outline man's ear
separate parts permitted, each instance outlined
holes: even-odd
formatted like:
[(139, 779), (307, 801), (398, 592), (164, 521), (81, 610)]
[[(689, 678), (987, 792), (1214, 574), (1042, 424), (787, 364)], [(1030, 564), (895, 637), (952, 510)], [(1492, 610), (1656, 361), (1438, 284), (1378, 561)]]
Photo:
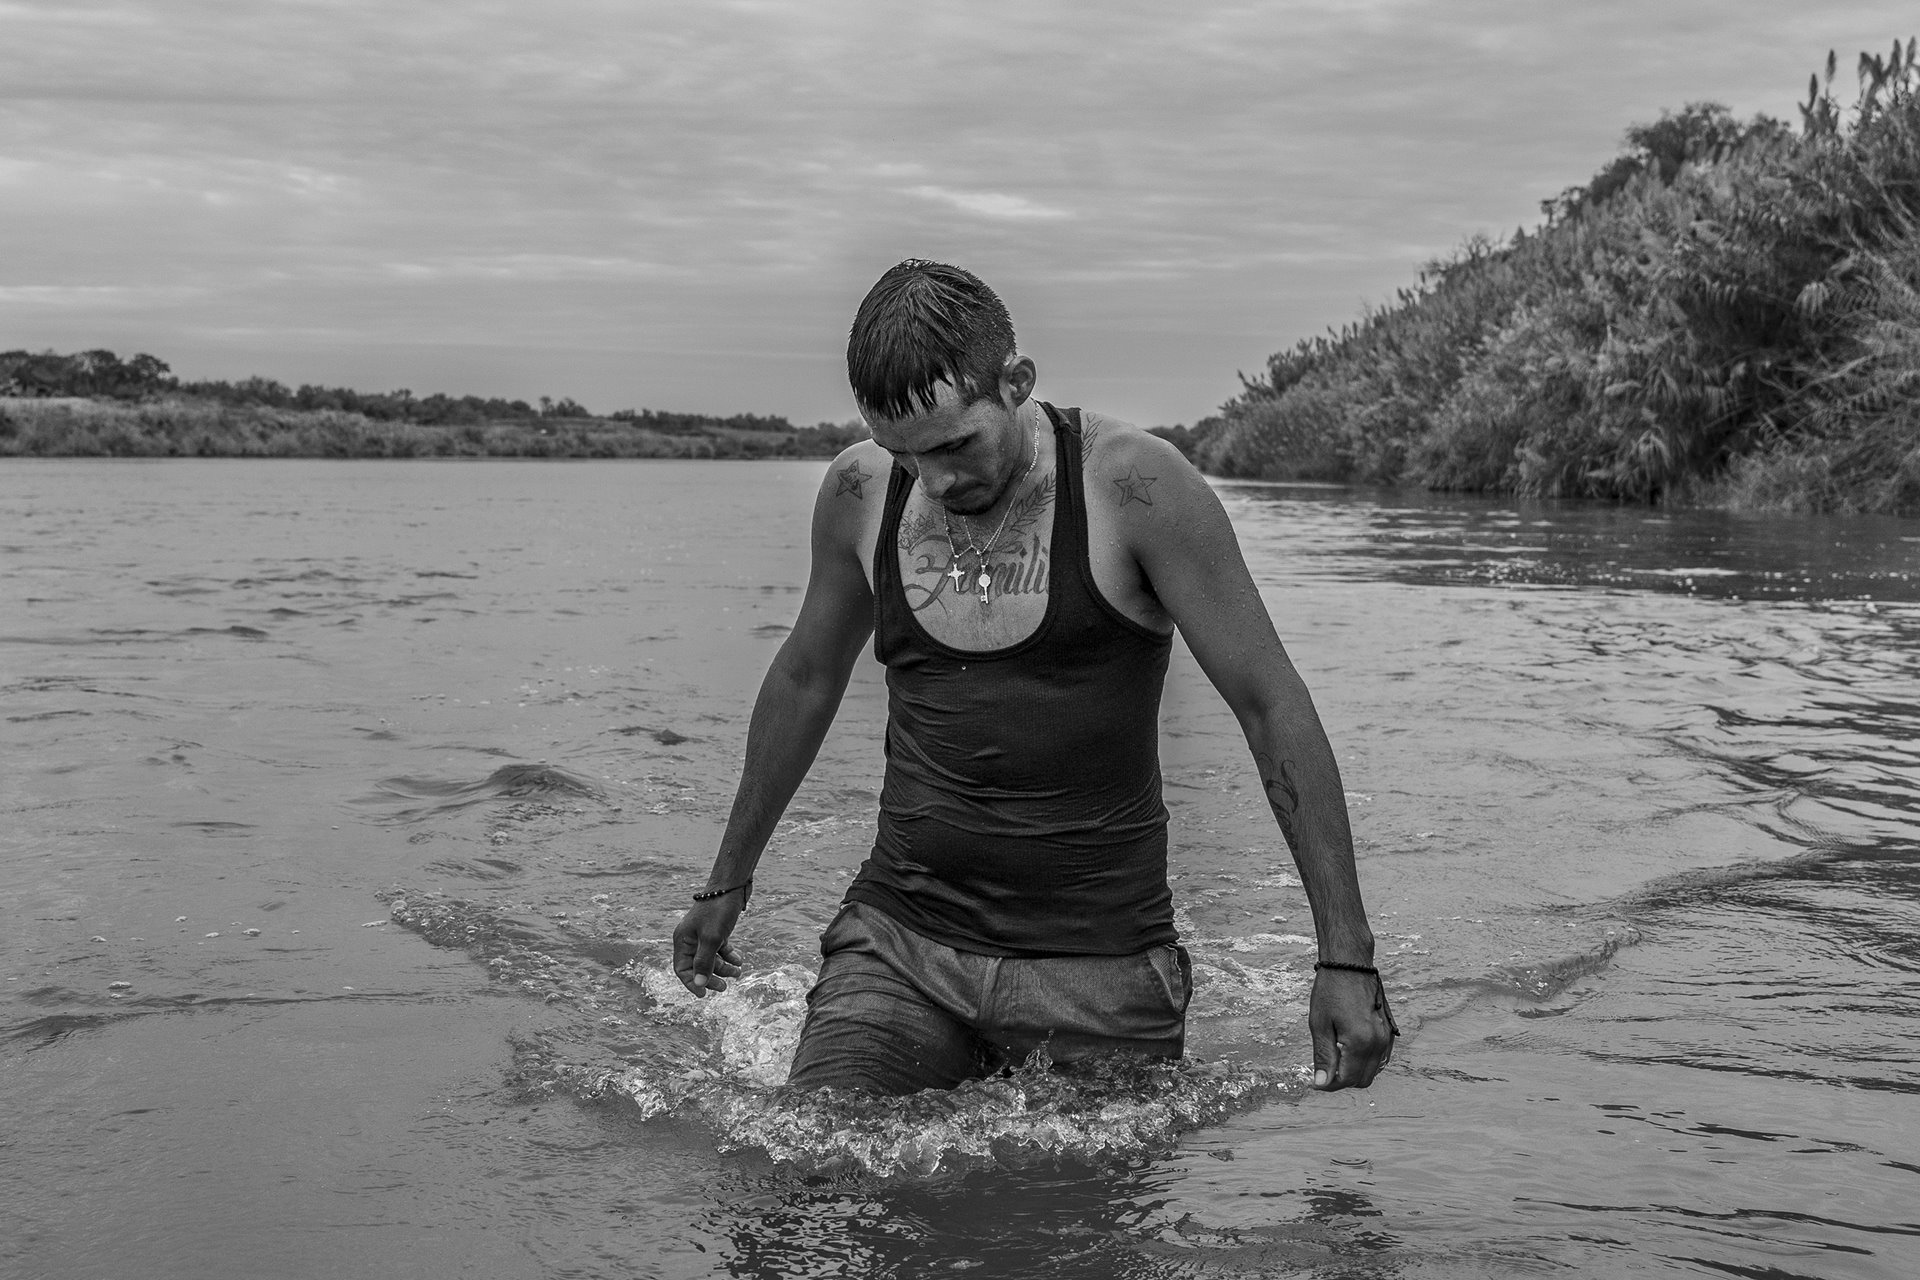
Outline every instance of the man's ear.
[(1037, 381), (1037, 368), (1032, 358), (1017, 354), (1006, 363), (1001, 376), (1001, 393), (1009, 409), (1015, 409), (1022, 405), (1030, 398)]

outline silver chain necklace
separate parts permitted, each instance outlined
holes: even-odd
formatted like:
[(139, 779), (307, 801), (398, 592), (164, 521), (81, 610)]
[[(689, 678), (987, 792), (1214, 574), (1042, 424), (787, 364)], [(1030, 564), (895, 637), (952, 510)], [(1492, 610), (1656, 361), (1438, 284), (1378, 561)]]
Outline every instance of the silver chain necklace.
[[(1029, 460), (1020, 480), (1014, 484), (1007, 508), (998, 527), (983, 550), (977, 543), (970, 525), (963, 515), (961, 520), (966, 536), (967, 548), (976, 558), (976, 588), (980, 605), (983, 609), (991, 604), (990, 594), (993, 581), (986, 558), (995, 548), (1017, 503), (1018, 490), (1030, 476), (1037, 459), (1039, 435), (1039, 422), (1036, 416)], [(950, 568), (947, 575), (952, 578), (955, 591), (961, 590), (965, 575), (960, 566), (958, 551), (951, 528), (952, 514), (942, 505), (943, 520), (950, 551)]]

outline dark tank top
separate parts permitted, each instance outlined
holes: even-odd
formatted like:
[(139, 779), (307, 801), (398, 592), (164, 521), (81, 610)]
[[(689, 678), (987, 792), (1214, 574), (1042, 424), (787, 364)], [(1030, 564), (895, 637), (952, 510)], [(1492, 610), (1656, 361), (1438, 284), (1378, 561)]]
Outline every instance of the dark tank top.
[(958, 950), (1009, 957), (1131, 953), (1176, 940), (1167, 872), (1167, 824), (1158, 759), (1158, 713), (1171, 642), (1125, 617), (1100, 594), (1089, 561), (1078, 412), (1041, 405), (1055, 428), (1058, 503), (1051, 537), (1049, 596), (1043, 620), (1032, 635), (1009, 647), (975, 652), (947, 646), (927, 632), (907, 605), (899, 564), (897, 530), (915, 479), (897, 463), (892, 471), (874, 558), (876, 656), (886, 667), (889, 699), (885, 773), (876, 843), (846, 897), (881, 910), (913, 930)]

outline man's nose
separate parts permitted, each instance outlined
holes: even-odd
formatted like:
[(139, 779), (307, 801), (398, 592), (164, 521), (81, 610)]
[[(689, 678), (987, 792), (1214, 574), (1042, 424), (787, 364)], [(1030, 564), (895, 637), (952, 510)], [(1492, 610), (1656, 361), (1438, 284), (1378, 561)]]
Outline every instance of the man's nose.
[(956, 477), (951, 469), (921, 461), (917, 469), (919, 483), (929, 498), (937, 501), (944, 497), (945, 493), (953, 488)]

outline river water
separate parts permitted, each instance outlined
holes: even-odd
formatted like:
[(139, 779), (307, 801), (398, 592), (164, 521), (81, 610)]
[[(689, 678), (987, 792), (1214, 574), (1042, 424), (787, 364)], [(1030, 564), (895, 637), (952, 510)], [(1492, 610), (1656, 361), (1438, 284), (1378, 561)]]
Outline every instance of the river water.
[(1920, 1254), (1920, 524), (1865, 520), (1781, 520), (1224, 483), (1219, 486), (1283, 637), (1310, 683), (1341, 760), (1383, 967), (1405, 1037), (1373, 1090), (1322, 1096), (1303, 1090), (1311, 921), (1232, 718), (1178, 645), (1162, 725), (1178, 919), (1197, 966), (1187, 1064), (1064, 1075), (1039, 1066), (958, 1092), (886, 1103), (779, 1090), (823, 925), (872, 837), (885, 687), (863, 659), (833, 734), (771, 847), (740, 935), (750, 980), (697, 1006), (667, 976), (668, 932), (705, 871), (730, 799), (753, 690), (798, 607), (815, 463), (13, 462), (0, 480), (0, 1275), (28, 1277), (662, 1276), (1443, 1277), (1582, 1275), (1913, 1277)]

